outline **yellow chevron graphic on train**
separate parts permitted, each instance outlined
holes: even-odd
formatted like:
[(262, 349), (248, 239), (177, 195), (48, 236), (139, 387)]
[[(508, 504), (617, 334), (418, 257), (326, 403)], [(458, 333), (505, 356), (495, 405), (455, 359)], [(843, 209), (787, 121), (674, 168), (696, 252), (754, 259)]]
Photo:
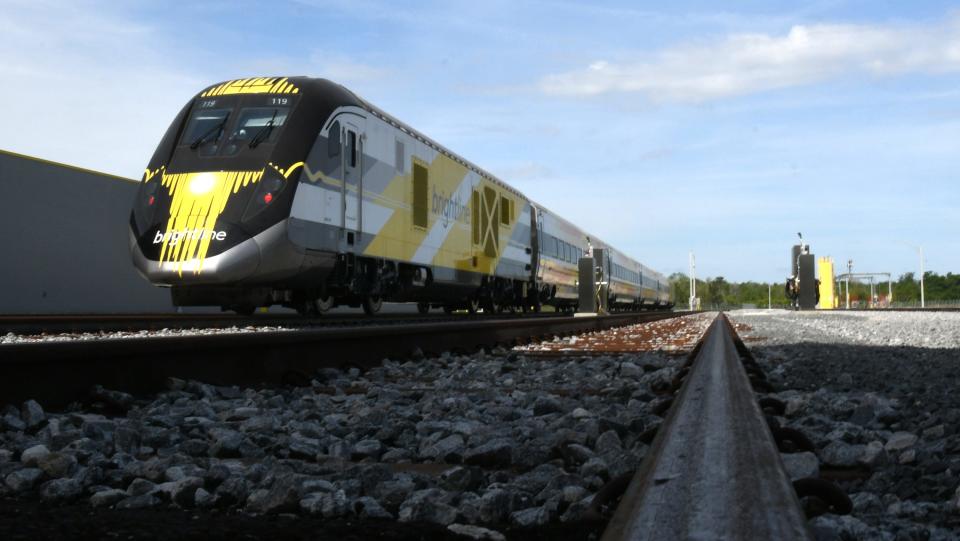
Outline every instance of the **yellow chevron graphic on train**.
[(200, 97), (208, 97), (241, 94), (255, 94), (260, 93), (283, 94), (294, 94), (299, 93), (299, 89), (285, 78), (251, 78), (228, 81), (213, 87), (202, 93)]
[(280, 305), (311, 315), (338, 305), (361, 306), (368, 313), (376, 313), (383, 301), (415, 303), (419, 311), (538, 310), (546, 304), (557, 310), (574, 310), (578, 304), (578, 258), (592, 252), (600, 254), (613, 310), (663, 308), (671, 306), (666, 278), (525, 196), (510, 185), (333, 82), (301, 77), (258, 77), (218, 83), (199, 92), (172, 126), (146, 169), (130, 223), (132, 255), (137, 268), (150, 282), (170, 288), (175, 306), (214, 305), (244, 313), (261, 306)]
[(225, 241), (225, 232), (214, 230), (217, 220), (227, 205), (230, 196), (249, 184), (258, 182), (263, 175), (262, 171), (201, 172), (197, 173), (164, 174), (161, 180), (162, 186), (167, 188), (172, 199), (166, 230), (162, 233), (156, 232), (153, 242), (161, 245), (159, 263), (172, 262), (177, 263), (177, 272), (182, 275), (184, 264), (189, 261), (197, 261), (194, 272), (199, 274), (203, 269), (203, 263), (212, 240)]

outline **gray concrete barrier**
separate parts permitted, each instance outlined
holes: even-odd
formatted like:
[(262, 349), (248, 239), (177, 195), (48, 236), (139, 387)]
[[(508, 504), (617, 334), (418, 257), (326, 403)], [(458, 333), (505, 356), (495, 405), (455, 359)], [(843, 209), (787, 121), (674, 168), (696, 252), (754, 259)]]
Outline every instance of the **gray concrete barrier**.
[(152, 286), (135, 271), (131, 263), (128, 244), (128, 228), (131, 205), (139, 183), (132, 180), (38, 159), (0, 150), (0, 298), (0, 314), (173, 312), (168, 291)]

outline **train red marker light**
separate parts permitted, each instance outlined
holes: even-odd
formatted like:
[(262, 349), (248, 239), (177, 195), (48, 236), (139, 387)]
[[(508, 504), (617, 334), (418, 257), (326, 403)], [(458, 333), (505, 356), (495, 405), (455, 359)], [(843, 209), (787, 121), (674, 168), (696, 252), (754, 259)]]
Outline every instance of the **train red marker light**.
[(148, 205), (151, 206), (153, 205), (155, 201), (155, 197), (151, 195), (148, 200)]
[(271, 193), (266, 193), (263, 198), (264, 202), (267, 204), (268, 204), (272, 201), (273, 197)]

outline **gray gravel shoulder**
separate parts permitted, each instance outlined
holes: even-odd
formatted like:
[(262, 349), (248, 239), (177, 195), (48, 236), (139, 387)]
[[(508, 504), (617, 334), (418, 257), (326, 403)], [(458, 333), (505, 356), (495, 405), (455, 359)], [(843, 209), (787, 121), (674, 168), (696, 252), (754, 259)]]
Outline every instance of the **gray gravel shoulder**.
[(960, 378), (960, 314), (901, 312), (865, 313), (742, 310), (729, 313), (740, 334), (779, 391), (775, 396), (787, 404), (781, 423), (804, 432), (816, 446), (817, 465), (821, 474), (834, 478), (853, 500), (854, 512), (848, 516), (823, 515), (810, 522), (818, 539), (960, 539), (960, 395), (955, 391)]

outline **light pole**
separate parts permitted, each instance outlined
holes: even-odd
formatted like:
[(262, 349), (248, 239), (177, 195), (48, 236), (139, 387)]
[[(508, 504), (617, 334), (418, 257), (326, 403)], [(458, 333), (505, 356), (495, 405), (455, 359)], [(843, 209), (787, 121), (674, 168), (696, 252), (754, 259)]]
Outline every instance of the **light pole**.
[(689, 298), (689, 307), (690, 311), (695, 310), (696, 298), (696, 289), (695, 266), (695, 256), (691, 250), (689, 253), (690, 280), (689, 289), (690, 293)]
[(925, 308), (925, 301), (924, 278), (924, 262), (923, 249), (922, 245), (920, 246), (915, 246), (911, 244), (907, 243), (903, 243), (918, 252), (920, 261), (920, 286), (921, 308)]

